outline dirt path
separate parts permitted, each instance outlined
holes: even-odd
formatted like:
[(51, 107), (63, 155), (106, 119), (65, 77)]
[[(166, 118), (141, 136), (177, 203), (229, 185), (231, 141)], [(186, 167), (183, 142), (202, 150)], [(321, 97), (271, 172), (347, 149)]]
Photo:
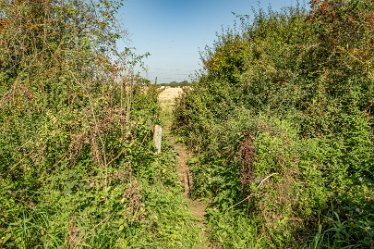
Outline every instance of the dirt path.
[(193, 180), (192, 175), (187, 165), (187, 163), (189, 156), (188, 151), (184, 145), (176, 142), (175, 138), (170, 134), (171, 121), (171, 116), (174, 109), (175, 103), (176, 98), (183, 92), (181, 88), (168, 88), (159, 94), (159, 102), (163, 112), (164, 120), (165, 137), (173, 148), (177, 154), (177, 171), (182, 185), (184, 189), (184, 197), (185, 197), (192, 214), (201, 230), (203, 240), (200, 249), (211, 249), (215, 248), (209, 241), (207, 234), (207, 231), (205, 223), (205, 216), (206, 212), (207, 204), (200, 200), (194, 200), (190, 198), (190, 190), (193, 184)]
[(193, 181), (191, 173), (187, 165), (187, 161), (189, 157), (186, 149), (184, 145), (177, 143), (173, 137), (169, 136), (168, 139), (171, 145), (177, 153), (177, 159), (178, 163), (177, 168), (178, 174), (183, 187), (184, 187), (184, 195), (187, 200), (187, 202), (192, 214), (196, 220), (197, 224), (201, 229), (203, 241), (201, 247), (203, 249), (210, 249), (214, 248), (209, 241), (207, 234), (205, 223), (205, 216), (206, 212), (207, 204), (200, 200), (195, 200), (191, 199), (189, 193), (191, 188), (193, 184)]

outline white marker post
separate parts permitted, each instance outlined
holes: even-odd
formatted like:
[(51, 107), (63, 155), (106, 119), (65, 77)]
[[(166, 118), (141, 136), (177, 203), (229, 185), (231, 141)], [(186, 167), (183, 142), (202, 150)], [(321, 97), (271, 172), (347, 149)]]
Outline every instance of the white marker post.
[(161, 152), (162, 133), (162, 127), (158, 125), (155, 126), (154, 137), (154, 143), (157, 151), (156, 154), (160, 154)]

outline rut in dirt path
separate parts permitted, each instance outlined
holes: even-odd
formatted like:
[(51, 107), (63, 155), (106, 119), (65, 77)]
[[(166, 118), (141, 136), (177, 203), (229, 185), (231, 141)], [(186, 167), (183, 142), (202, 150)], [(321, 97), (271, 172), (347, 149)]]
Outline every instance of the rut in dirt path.
[(207, 204), (200, 200), (194, 200), (190, 198), (190, 190), (193, 184), (192, 175), (187, 165), (188, 155), (187, 150), (184, 145), (177, 143), (173, 137), (169, 136), (168, 137), (169, 142), (176, 152), (177, 154), (177, 171), (181, 182), (184, 189), (184, 195), (187, 201), (189, 209), (190, 209), (192, 214), (201, 230), (203, 240), (201, 246), (202, 249), (212, 249), (214, 248), (209, 241), (207, 234), (205, 223), (205, 216), (206, 212)]
[(200, 222), (204, 222), (205, 217), (205, 211), (208, 205), (202, 201), (198, 200), (192, 200), (190, 197), (190, 192), (193, 182), (192, 175), (187, 165), (188, 155), (187, 151), (184, 145), (175, 142), (174, 138), (169, 137), (169, 141), (172, 146), (177, 154), (177, 158), (178, 164), (177, 169), (180, 180), (184, 189), (184, 194), (185, 198), (187, 198), (189, 206), (195, 218)]
[(180, 88), (168, 88), (159, 94), (159, 98), (160, 106), (162, 110), (162, 114), (164, 118), (165, 137), (173, 148), (177, 155), (177, 171), (182, 185), (184, 189), (184, 196), (191, 212), (197, 224), (201, 228), (202, 242), (200, 246), (201, 249), (211, 249), (215, 248), (209, 240), (205, 223), (205, 211), (208, 205), (201, 200), (193, 200), (190, 196), (190, 191), (193, 184), (193, 178), (191, 172), (188, 167), (187, 163), (189, 156), (187, 148), (181, 143), (177, 143), (175, 138), (170, 133), (172, 119), (171, 116), (174, 110), (175, 104), (176, 99), (183, 90)]

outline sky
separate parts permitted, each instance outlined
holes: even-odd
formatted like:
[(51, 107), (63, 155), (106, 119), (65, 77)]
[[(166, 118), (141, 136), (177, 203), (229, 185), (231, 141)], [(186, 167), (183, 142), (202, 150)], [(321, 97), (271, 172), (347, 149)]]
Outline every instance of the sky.
[(270, 5), (274, 11), (296, 4), (296, 0), (181, 0), (125, 0), (124, 6), (120, 10), (118, 14), (118, 18), (120, 22), (127, 31), (130, 41), (123, 42), (121, 46), (127, 46), (136, 48), (136, 54), (142, 54), (149, 52), (150, 56), (144, 60), (148, 72), (142, 72), (141, 75), (154, 82), (156, 78), (158, 83), (164, 83), (175, 81), (191, 80), (196, 71), (202, 68), (200, 61), (200, 53), (207, 46), (212, 46), (217, 36), (223, 28), (232, 27), (236, 19), (233, 12), (239, 15), (250, 15), (252, 12), (252, 7), (256, 9), (260, 6), (266, 9)]

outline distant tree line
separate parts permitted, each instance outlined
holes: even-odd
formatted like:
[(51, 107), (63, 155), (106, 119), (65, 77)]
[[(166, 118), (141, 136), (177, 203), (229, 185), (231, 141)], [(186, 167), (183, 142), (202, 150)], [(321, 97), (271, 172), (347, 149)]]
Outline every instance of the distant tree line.
[(168, 83), (160, 83), (161, 86), (179, 87), (184, 86), (189, 86), (192, 84), (189, 81), (185, 80), (183, 81), (178, 82), (176, 81), (172, 81)]

